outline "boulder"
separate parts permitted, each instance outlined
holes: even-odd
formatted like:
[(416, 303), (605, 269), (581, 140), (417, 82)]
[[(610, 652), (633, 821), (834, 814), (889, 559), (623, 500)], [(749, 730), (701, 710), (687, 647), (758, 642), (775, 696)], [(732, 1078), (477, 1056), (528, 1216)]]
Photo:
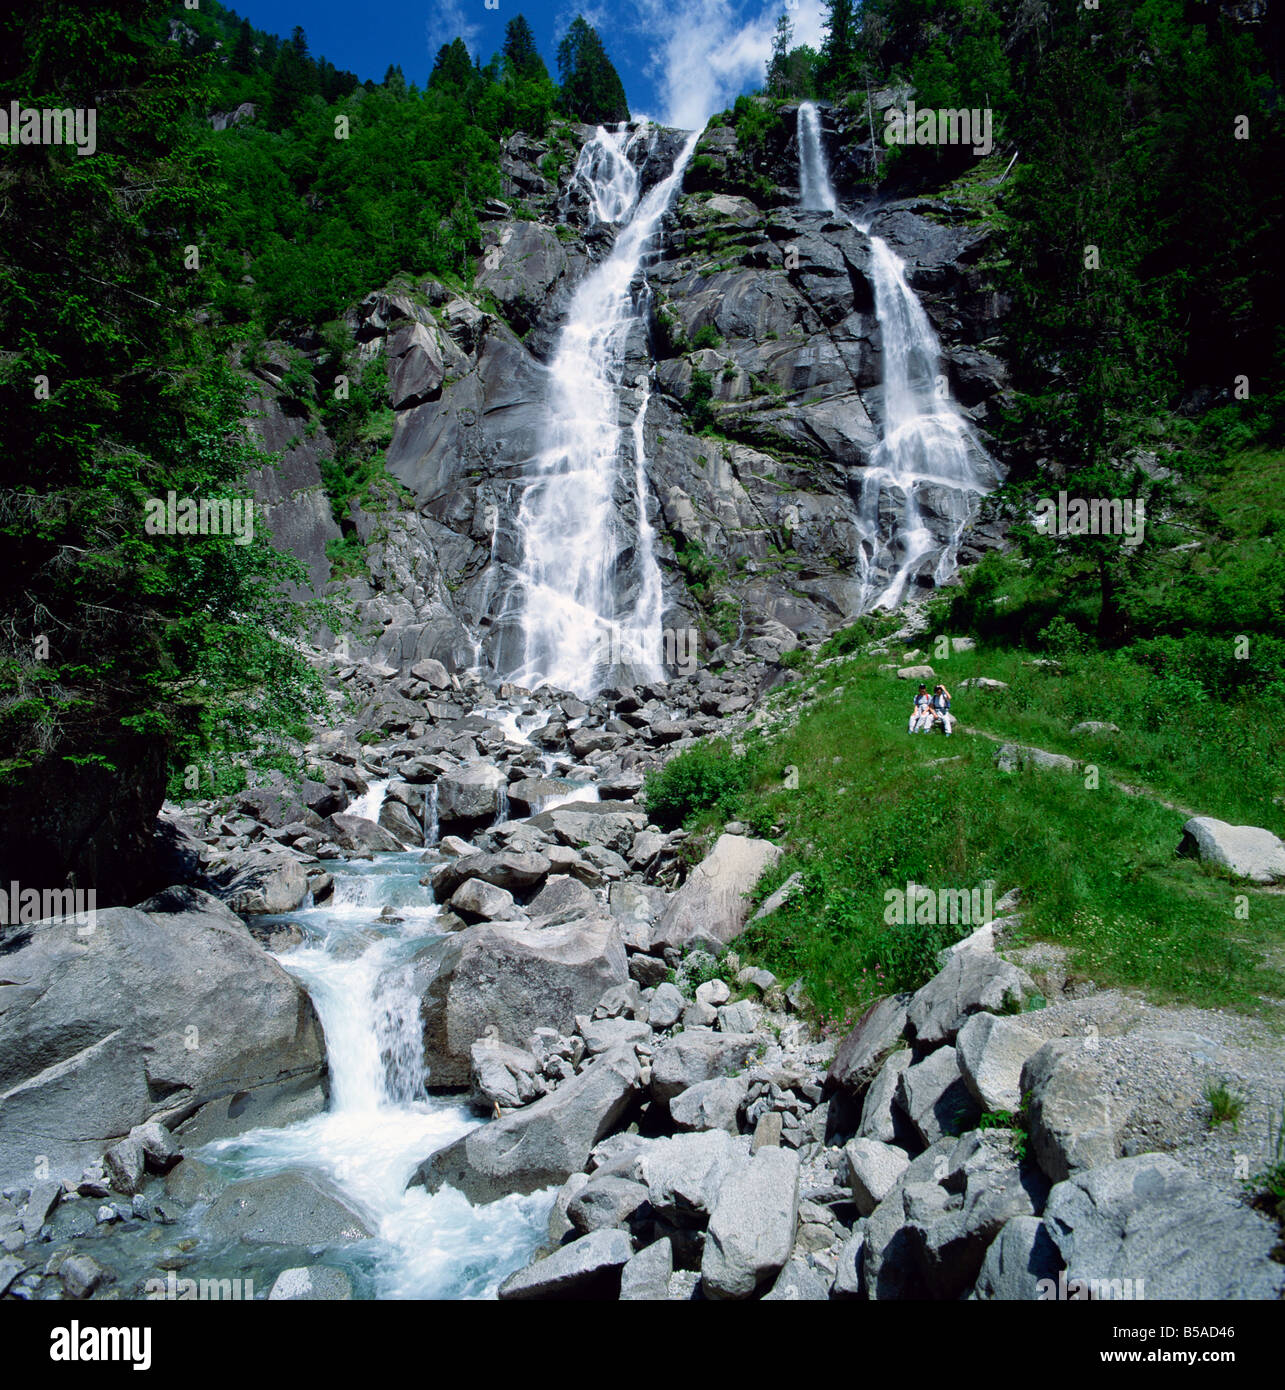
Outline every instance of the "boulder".
[(722, 1187), (711, 1215), (701, 1262), (701, 1284), (707, 1298), (723, 1300), (747, 1298), (784, 1266), (793, 1248), (799, 1208), (799, 1157), (793, 1150), (773, 1147), (763, 1149), (731, 1173)]
[(590, 1020), (581, 1031), (587, 1054), (593, 1056), (619, 1046), (635, 1046), (643, 1043), (649, 1050), (652, 1032), (648, 1023), (621, 1017)]
[(959, 1030), (970, 1016), (982, 1010), (999, 1013), (1014, 1011), (1035, 987), (1025, 972), (992, 954), (978, 951), (962, 951), (953, 955), (942, 970), (913, 995), (907, 1009), (907, 1026), (918, 1047), (929, 1047), (954, 1041)]
[(1249, 826), (1234, 826), (1211, 817), (1194, 817), (1185, 823), (1178, 853), (1222, 866), (1237, 876), (1256, 883), (1266, 884), (1285, 881), (1285, 843), (1267, 829)]
[(906, 1023), (909, 994), (898, 994), (884, 998), (868, 1008), (856, 1025), (844, 1038), (827, 1073), (824, 1088), (826, 1095), (840, 1089), (859, 1099), (876, 1075), (887, 1057), (901, 1044)]
[(269, 1301), (347, 1301), (353, 1298), (352, 1285), (346, 1273), (341, 1270), (324, 1266), (306, 1266), (287, 1269), (277, 1276), (268, 1295)]
[(730, 1075), (741, 1069), (758, 1040), (751, 1034), (715, 1033), (705, 1029), (689, 1029), (664, 1043), (655, 1051), (652, 1062), (652, 1094), (658, 1100), (667, 1101), (700, 1082)]
[(558, 1183), (583, 1170), (595, 1145), (615, 1128), (635, 1097), (640, 1085), (640, 1068), (632, 1049), (620, 1048), (599, 1057), (548, 1095), (502, 1119), (480, 1126), (425, 1159), (411, 1182), (423, 1185), (432, 1193), (447, 1185), (458, 1189), (474, 1204), (497, 1200), (513, 1192), (529, 1192)]
[(458, 771), (444, 774), (437, 780), (439, 826), (444, 830), (471, 829), (494, 819), (500, 804), (500, 793), (507, 785), (504, 773), (492, 763), (476, 762)]
[(1041, 1295), (1041, 1280), (1056, 1279), (1062, 1264), (1061, 1256), (1043, 1221), (1033, 1216), (1015, 1216), (1004, 1225), (987, 1250), (972, 1294), (978, 1300), (1033, 1301)]
[(28, 1180), (39, 1155), (45, 1156), (51, 1178), (79, 1180), (83, 1169), (100, 1158), (106, 1144), (153, 1118), (213, 1137), (263, 1125), (282, 1124), (324, 1108), (325, 1052), (322, 1030), (307, 994), (222, 903), (206, 894), (193, 893), (191, 909), (174, 913), (118, 908), (97, 911), (92, 929), (57, 921), (3, 930), (5, 986), (0, 997), (0, 1184)]
[(749, 914), (748, 896), (762, 874), (780, 858), (781, 849), (767, 841), (723, 833), (711, 852), (692, 872), (672, 900), (653, 932), (652, 950), (700, 945), (716, 951), (742, 931)]
[(697, 1083), (671, 1099), (669, 1107), (671, 1120), (680, 1131), (695, 1131), (721, 1129), (734, 1134), (739, 1133), (738, 1114), (747, 1092), (747, 1084), (741, 1077), (724, 1077)]
[(657, 985), (649, 1006), (649, 1021), (654, 1028), (661, 1029), (669, 1028), (678, 1022), (686, 1005), (686, 1001), (677, 986), (667, 981)]
[(894, 1105), (902, 1074), (912, 1063), (913, 1057), (908, 1048), (892, 1053), (887, 1059), (866, 1092), (857, 1136), (889, 1144), (901, 1138), (909, 1138), (909, 1124)]
[(897, 669), (896, 674), (898, 679), (907, 680), (912, 680), (926, 683), (935, 679), (935, 671), (931, 666), (922, 664), (902, 667)]
[(648, 1202), (648, 1189), (644, 1184), (614, 1175), (594, 1176), (568, 1203), (567, 1216), (574, 1229), (582, 1235), (598, 1229), (626, 1228), (632, 1219)]
[(1078, 1171), (1112, 1161), (1117, 1155), (1117, 1133), (1123, 1117), (1115, 1115), (1103, 1075), (1086, 1057), (1082, 1040), (1059, 1039), (1043, 1044), (1023, 1065), (1020, 1082), (1021, 1093), (1029, 1093), (1027, 1120), (1033, 1153), (1042, 1168), (1054, 1182), (1062, 1181)]
[(911, 1161), (904, 1151), (891, 1145), (864, 1138), (856, 1138), (845, 1145), (844, 1152), (853, 1198), (860, 1214), (866, 1217), (889, 1194)]
[(762, 1301), (828, 1301), (830, 1294), (830, 1283), (817, 1268), (796, 1255), (789, 1260), (781, 1270), (768, 1292), (763, 1295)]
[(910, 1121), (923, 1144), (930, 1146), (944, 1137), (958, 1135), (975, 1123), (980, 1113), (977, 1103), (965, 1086), (954, 1047), (941, 1047), (921, 1062), (910, 1066), (901, 1075), (895, 1101)]
[(502, 888), (479, 879), (468, 879), (453, 893), (447, 906), (466, 922), (511, 922), (522, 915), (516, 905), (513, 895)]
[(122, 1195), (131, 1196), (140, 1191), (144, 1181), (145, 1155), (141, 1143), (133, 1137), (126, 1137), (108, 1148), (104, 1154), (104, 1164), (113, 1188)]
[(628, 980), (625, 955), (616, 924), (609, 918), (590, 918), (559, 925), (537, 926), (482, 924), (455, 933), (437, 955), (436, 969), (421, 998), (425, 1060), (431, 1087), (454, 1087), (468, 1084), (470, 1048), (492, 1026), (498, 1040), (522, 1047), (538, 1027), (547, 1025), (566, 1033), (574, 1030), (576, 1014), (589, 1014), (607, 989)]
[(352, 851), (378, 853), (402, 851), (405, 847), (388, 829), (363, 817), (339, 813), (327, 818), (323, 825), (328, 838), (342, 849)]
[(1067, 1283), (1098, 1281), (1094, 1297), (1121, 1297), (1124, 1290), (1115, 1281), (1132, 1280), (1132, 1297), (1150, 1300), (1277, 1300), (1285, 1289), (1285, 1268), (1270, 1257), (1279, 1236), (1275, 1226), (1164, 1154), (1148, 1154), (1113, 1161), (1071, 1177), (1052, 1188), (1043, 1220), (1066, 1265)]
[(1022, 1092), (1021, 1080), (1024, 1063), (1044, 1044), (1044, 1039), (1011, 1019), (987, 1013), (973, 1015), (959, 1031), (955, 1045), (960, 1069), (966, 1086), (984, 1110), (1016, 1112), (1020, 1108)]
[(307, 876), (299, 860), (293, 854), (256, 848), (227, 855), (222, 863), (214, 866), (209, 879), (211, 891), (234, 912), (245, 915), (278, 914), (294, 911), (302, 905), (308, 893)]
[(470, 1051), (471, 1101), (477, 1109), (489, 1114), (496, 1105), (512, 1109), (527, 1104), (543, 1093), (545, 1088), (537, 1079), (541, 1064), (528, 1050), (487, 1038), (475, 1042)]
[(510, 1276), (500, 1286), (497, 1297), (502, 1301), (546, 1299), (613, 1300), (619, 1297), (622, 1271), (633, 1255), (631, 1239), (626, 1231), (607, 1229), (596, 1231), (565, 1246)]
[(239, 1240), (249, 1245), (304, 1246), (354, 1242), (372, 1235), (363, 1217), (333, 1193), (325, 1190), (311, 1174), (285, 1172), (234, 1183), (220, 1191), (203, 1220), (204, 1229), (216, 1240)]
[(495, 853), (469, 854), (442, 865), (432, 876), (432, 888), (437, 902), (446, 901), (467, 879), (479, 880), (518, 895), (523, 895), (539, 887), (550, 873), (551, 862), (540, 853), (506, 850)]
[(546, 925), (554, 925), (597, 914), (598, 904), (592, 891), (581, 881), (569, 875), (557, 874), (549, 877), (536, 895), (528, 904), (526, 909), (531, 917)]
[(656, 1214), (680, 1226), (703, 1225), (718, 1202), (720, 1194), (731, 1174), (749, 1162), (748, 1141), (721, 1130), (713, 1130), (675, 1136), (653, 1141), (637, 1152), (630, 1161), (629, 1174), (647, 1186), (651, 1205)]
[(648, 1246), (633, 1256), (624, 1267), (621, 1274), (620, 1301), (667, 1301), (669, 1282), (673, 1272), (673, 1254), (671, 1240), (664, 1238)]

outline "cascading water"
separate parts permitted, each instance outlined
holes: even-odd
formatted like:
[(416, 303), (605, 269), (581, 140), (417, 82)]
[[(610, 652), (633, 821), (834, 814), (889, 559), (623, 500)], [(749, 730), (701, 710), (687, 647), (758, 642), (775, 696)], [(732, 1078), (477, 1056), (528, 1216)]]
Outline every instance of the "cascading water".
[[(290, 916), (304, 931), (305, 941), (279, 959), (308, 989), (324, 1028), (331, 1092), (328, 1112), (282, 1129), (261, 1129), (205, 1146), (200, 1156), (233, 1180), (289, 1171), (309, 1173), (361, 1213), (376, 1239), (325, 1249), (318, 1262), (346, 1268), (359, 1296), (383, 1298), (467, 1298), (488, 1296), (508, 1273), (524, 1264), (543, 1240), (552, 1191), (512, 1196), (475, 1208), (451, 1188), (432, 1195), (407, 1184), (419, 1162), (478, 1123), (463, 1104), (426, 1096), (419, 995), (414, 988), (414, 959), (440, 937), (437, 908), (419, 881), (425, 869), (417, 852), (378, 855), (369, 862), (335, 862), (333, 901)], [(201, 1269), (239, 1274), (254, 1256), (239, 1246), (223, 1252), (201, 1245)], [(258, 1283), (261, 1268), (250, 1265)]]
[(812, 102), (802, 102), (798, 109), (796, 125), (796, 141), (798, 149), (800, 180), (800, 205), (804, 210), (821, 211), (836, 211), (837, 201), (830, 180), (828, 166), (821, 138), (819, 113)]
[(377, 822), (391, 779), (383, 779), (369, 783), (367, 791), (352, 801), (344, 813), (345, 814)]
[[(621, 224), (612, 252), (578, 287), (552, 358), (546, 439), (516, 518), (523, 556), (520, 574), (523, 655), (509, 678), (529, 689), (543, 683), (589, 696), (623, 667), (636, 681), (662, 677), (661, 579), (646, 513), (646, 479), (639, 419), (647, 404), (647, 378), (630, 383), (642, 396), (632, 430), (620, 424), (628, 339), (641, 320), (647, 298), (633, 289), (645, 255), (678, 186), (701, 132), (690, 133), (668, 176), (639, 199), (639, 174), (631, 156), (651, 148), (655, 133), (645, 124), (633, 132), (600, 128), (582, 150), (574, 179), (587, 193), (592, 215), (599, 222)], [(631, 500), (639, 518), (630, 525), (627, 505)], [(632, 470), (625, 455), (633, 449)]]
[[(928, 318), (906, 278), (903, 265), (883, 239), (869, 234), (868, 225), (846, 218), (869, 238), (876, 315), (883, 345), (882, 431), (880, 441), (861, 477), (859, 503), (861, 610), (896, 607), (912, 579), (929, 575), (937, 585), (953, 576), (959, 542), (980, 498), (997, 480), (998, 468), (977, 441), (952, 400), (941, 364), (941, 346)], [(800, 207), (804, 210), (841, 213), (831, 182), (815, 105), (806, 101), (799, 106), (796, 131), (800, 173)], [(925, 511), (936, 521), (935, 530), (926, 524)]]

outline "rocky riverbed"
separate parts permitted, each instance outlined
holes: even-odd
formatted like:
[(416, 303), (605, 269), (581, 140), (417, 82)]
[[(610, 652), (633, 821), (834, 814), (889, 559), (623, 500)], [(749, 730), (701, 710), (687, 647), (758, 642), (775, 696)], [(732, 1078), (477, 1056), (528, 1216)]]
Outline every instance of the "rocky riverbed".
[[(697, 857), (682, 833), (652, 825), (638, 798), (646, 770), (701, 735), (769, 721), (764, 694), (792, 676), (773, 661), (788, 644), (758, 639), (759, 650), (727, 651), (723, 670), (594, 698), (486, 687), (425, 660), (406, 675), (368, 664), (334, 666), (329, 676), (350, 717), (303, 750), (308, 780), (253, 788), (228, 801), (166, 806), (157, 841), (175, 885), (134, 907), (103, 910), (89, 933), (70, 923), (6, 932), (1, 1028), (0, 1292), (9, 1298), (467, 1296), (654, 1299), (1037, 1298), (1069, 1280), (1105, 1281), (1106, 1296), (1272, 1298), (1285, 1287), (1275, 1228), (1242, 1201), (1233, 1135), (1213, 1140), (1197, 1111), (1206, 1068), (1247, 1069), (1269, 1089), (1282, 1060), (1223, 1016), (1161, 1010), (1069, 980), (1048, 950), (1005, 958), (1004, 929), (1021, 911), (1014, 893), (998, 902), (996, 923), (943, 955), (941, 972), (914, 995), (884, 999), (839, 1043), (812, 1032), (800, 986), (722, 954), (751, 911), (746, 896), (779, 849), (731, 826)], [(1023, 1130), (995, 1118), (1025, 1108)]]

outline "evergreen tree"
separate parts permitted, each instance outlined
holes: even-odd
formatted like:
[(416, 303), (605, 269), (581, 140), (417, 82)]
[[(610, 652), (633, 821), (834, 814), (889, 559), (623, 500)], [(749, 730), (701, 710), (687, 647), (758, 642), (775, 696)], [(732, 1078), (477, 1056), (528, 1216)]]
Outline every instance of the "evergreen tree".
[(253, 32), (249, 20), (243, 20), (240, 26), (237, 39), (230, 60), (230, 65), (233, 71), (248, 75), (253, 71), (255, 55), (254, 50)]
[(629, 109), (623, 85), (595, 29), (581, 16), (576, 17), (558, 48), (557, 59), (563, 102), (568, 112), (587, 124), (611, 124), (630, 120)]
[(783, 12), (778, 19), (773, 39), (771, 55), (766, 70), (766, 88), (769, 94), (775, 96), (783, 96), (785, 92), (787, 65), (793, 37), (793, 29), (787, 14)]
[(437, 54), (428, 85), (430, 90), (441, 90), (459, 93), (467, 89), (474, 76), (473, 63), (463, 39), (457, 37), (452, 43), (442, 46)]
[(502, 52), (507, 73), (514, 78), (548, 80), (548, 74), (546, 66), (537, 49), (533, 32), (528, 22), (523, 15), (519, 14), (507, 24)]
[(852, 83), (857, 53), (857, 29), (852, 0), (825, 0), (828, 16), (826, 25), (827, 37), (822, 47), (821, 78), (827, 92), (833, 96), (842, 95)]

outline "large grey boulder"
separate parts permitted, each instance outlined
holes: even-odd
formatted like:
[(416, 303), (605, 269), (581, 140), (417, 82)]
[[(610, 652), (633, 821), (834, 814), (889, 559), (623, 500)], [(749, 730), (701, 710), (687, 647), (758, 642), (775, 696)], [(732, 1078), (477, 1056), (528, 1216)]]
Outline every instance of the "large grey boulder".
[(1061, 1256), (1043, 1221), (1033, 1216), (1015, 1216), (1005, 1224), (986, 1252), (972, 1295), (979, 1300), (1024, 1301), (1036, 1300), (1042, 1292), (1041, 1281), (1056, 1278), (1062, 1267)]
[(852, 1030), (845, 1036), (827, 1073), (825, 1087), (827, 1093), (840, 1089), (859, 1099), (879, 1071), (885, 1060), (901, 1043), (906, 1023), (910, 994), (897, 994), (885, 998), (870, 1006)]
[(466, 922), (512, 922), (525, 916), (518, 908), (512, 894), (504, 889), (480, 879), (468, 879), (455, 890), (448, 902), (450, 909)]
[(1285, 881), (1285, 842), (1263, 827), (1235, 826), (1211, 817), (1194, 817), (1185, 823), (1178, 853), (1222, 866), (1238, 876), (1257, 883), (1271, 883)]
[(656, 1213), (677, 1223), (699, 1225), (708, 1220), (730, 1175), (749, 1161), (749, 1141), (744, 1138), (734, 1138), (723, 1130), (710, 1130), (653, 1141), (634, 1155), (630, 1161), (629, 1174), (647, 1186), (651, 1205)]
[(913, 1056), (908, 1048), (892, 1053), (886, 1060), (867, 1090), (863, 1104), (857, 1136), (889, 1144), (908, 1135), (909, 1125), (899, 1109), (894, 1105), (902, 1075), (913, 1063)]
[(738, 1114), (747, 1092), (747, 1084), (741, 1077), (726, 1077), (699, 1082), (671, 1099), (669, 1105), (670, 1116), (679, 1131), (695, 1131), (721, 1129), (734, 1134), (739, 1133)]
[(424, 1055), (431, 1087), (463, 1086), (469, 1082), (469, 1053), (474, 1041), (493, 1027), (497, 1040), (522, 1047), (539, 1026), (553, 1027), (564, 1033), (573, 1032), (576, 1014), (590, 1014), (608, 988), (628, 981), (626, 958), (615, 921), (606, 917), (553, 925), (480, 924), (456, 933), (440, 952), (437, 967), (422, 996), (421, 1015), (424, 1027)]
[(995, 955), (977, 951), (961, 951), (954, 954), (942, 970), (915, 993), (907, 1008), (907, 1024), (919, 1047), (951, 1042), (970, 1016), (980, 1011), (1003, 1013), (1017, 1009), (1035, 986), (1026, 973)]
[(576, 1240), (510, 1276), (500, 1286), (497, 1297), (502, 1301), (568, 1298), (580, 1300), (619, 1298), (621, 1271), (634, 1254), (629, 1234), (623, 1230), (603, 1229)]
[(432, 888), (437, 902), (445, 901), (467, 880), (476, 879), (518, 895), (523, 895), (539, 887), (550, 873), (551, 862), (540, 853), (505, 850), (497, 853), (482, 853), (463, 856), (441, 866), (432, 876)]
[(959, 1032), (955, 1043), (958, 1061), (965, 1084), (984, 1110), (1017, 1112), (1021, 1104), (1021, 1074), (1026, 1061), (1044, 1044), (1044, 1039), (1011, 1019), (987, 1013), (979, 1013), (972, 1016)]
[(471, 1102), (477, 1108), (488, 1114), (497, 1105), (512, 1109), (526, 1104), (543, 1094), (545, 1087), (537, 1079), (540, 1068), (538, 1060), (529, 1051), (487, 1037), (474, 1043), (470, 1052), (471, 1086)]
[(404, 849), (402, 842), (391, 832), (381, 825), (359, 816), (337, 813), (327, 818), (323, 825), (327, 834), (340, 848), (351, 851), (379, 853), (400, 851)]
[(1087, 1059), (1082, 1040), (1060, 1039), (1044, 1044), (1022, 1067), (1020, 1091), (1029, 1095), (1027, 1118), (1033, 1153), (1042, 1168), (1055, 1183), (1081, 1170), (1112, 1161), (1117, 1155), (1117, 1133), (1124, 1117), (1115, 1113), (1102, 1072)]
[(625, 1178), (609, 1174), (593, 1177), (567, 1204), (567, 1217), (574, 1229), (581, 1234), (604, 1228), (626, 1228), (634, 1216), (647, 1205), (649, 1199), (648, 1190), (644, 1184)]
[(0, 1184), (29, 1180), (38, 1156), (45, 1156), (50, 1177), (76, 1179), (114, 1141), (152, 1118), (211, 1137), (304, 1117), (324, 1107), (325, 1048), (320, 1024), (306, 992), (217, 899), (193, 890), (181, 897), (195, 908), (175, 913), (114, 908), (97, 912), (94, 923), (50, 922), (7, 930), (0, 999)]
[(910, 1159), (904, 1151), (889, 1144), (858, 1137), (845, 1144), (844, 1154), (854, 1201), (861, 1216), (868, 1216), (890, 1193), (909, 1165)]
[(673, 1272), (673, 1254), (671, 1241), (666, 1237), (646, 1247), (631, 1258), (621, 1272), (620, 1301), (667, 1301), (669, 1282)]
[(767, 841), (726, 833), (721, 835), (709, 855), (694, 869), (669, 904), (652, 933), (652, 949), (658, 952), (665, 947), (703, 946), (716, 951), (742, 931), (749, 914), (748, 896), (763, 873), (780, 859), (781, 849)]
[(572, 1174), (583, 1170), (595, 1145), (615, 1128), (639, 1090), (640, 1068), (632, 1049), (620, 1048), (596, 1058), (584, 1070), (541, 1099), (501, 1119), (480, 1126), (427, 1158), (411, 1181), (434, 1192), (447, 1185), (458, 1189), (474, 1204), (493, 1201), (513, 1192), (529, 1192), (564, 1181)]
[(1131, 1280), (1133, 1298), (1193, 1300), (1279, 1299), (1285, 1288), (1285, 1268), (1270, 1257), (1279, 1235), (1273, 1225), (1231, 1197), (1214, 1188), (1167, 1155), (1149, 1154), (1109, 1162), (1054, 1186), (1044, 1213), (1044, 1222), (1065, 1263), (1068, 1283), (1097, 1281), (1095, 1297), (1122, 1297), (1122, 1281)]
[(458, 771), (444, 774), (437, 780), (439, 825), (443, 830), (470, 829), (493, 819), (499, 807), (499, 793), (506, 785), (505, 774), (492, 763), (476, 762)]
[(572, 920), (596, 915), (600, 909), (591, 889), (578, 879), (568, 874), (556, 874), (550, 876), (536, 895), (527, 905), (527, 911), (531, 917), (546, 925), (561, 924)]
[(795, 1151), (774, 1147), (762, 1149), (743, 1166), (735, 1170), (723, 1185), (711, 1215), (701, 1262), (702, 1289), (709, 1299), (746, 1299), (784, 1266), (792, 1251), (798, 1218), (799, 1188), (799, 1158)]
[(204, 1228), (215, 1240), (238, 1240), (250, 1245), (303, 1246), (353, 1242), (371, 1235), (364, 1218), (308, 1174), (287, 1172), (231, 1184), (218, 1194), (204, 1220)]
[(740, 1070), (758, 1041), (753, 1034), (716, 1033), (707, 1029), (689, 1028), (656, 1048), (652, 1063), (652, 1094), (657, 1100), (668, 1101), (698, 1083), (730, 1075)]
[(302, 1266), (284, 1270), (277, 1276), (268, 1295), (269, 1301), (347, 1301), (353, 1298), (352, 1284), (344, 1271), (326, 1266)]
[(234, 912), (245, 915), (278, 914), (294, 911), (304, 902), (308, 891), (307, 877), (302, 865), (294, 855), (281, 851), (255, 848), (231, 853), (212, 867), (208, 882), (212, 892)]
[(923, 1144), (932, 1145), (944, 1137), (958, 1135), (975, 1123), (980, 1113), (979, 1107), (964, 1083), (954, 1047), (943, 1047), (932, 1053), (924, 1060), (905, 1069), (900, 1078), (895, 1102), (910, 1121)]

